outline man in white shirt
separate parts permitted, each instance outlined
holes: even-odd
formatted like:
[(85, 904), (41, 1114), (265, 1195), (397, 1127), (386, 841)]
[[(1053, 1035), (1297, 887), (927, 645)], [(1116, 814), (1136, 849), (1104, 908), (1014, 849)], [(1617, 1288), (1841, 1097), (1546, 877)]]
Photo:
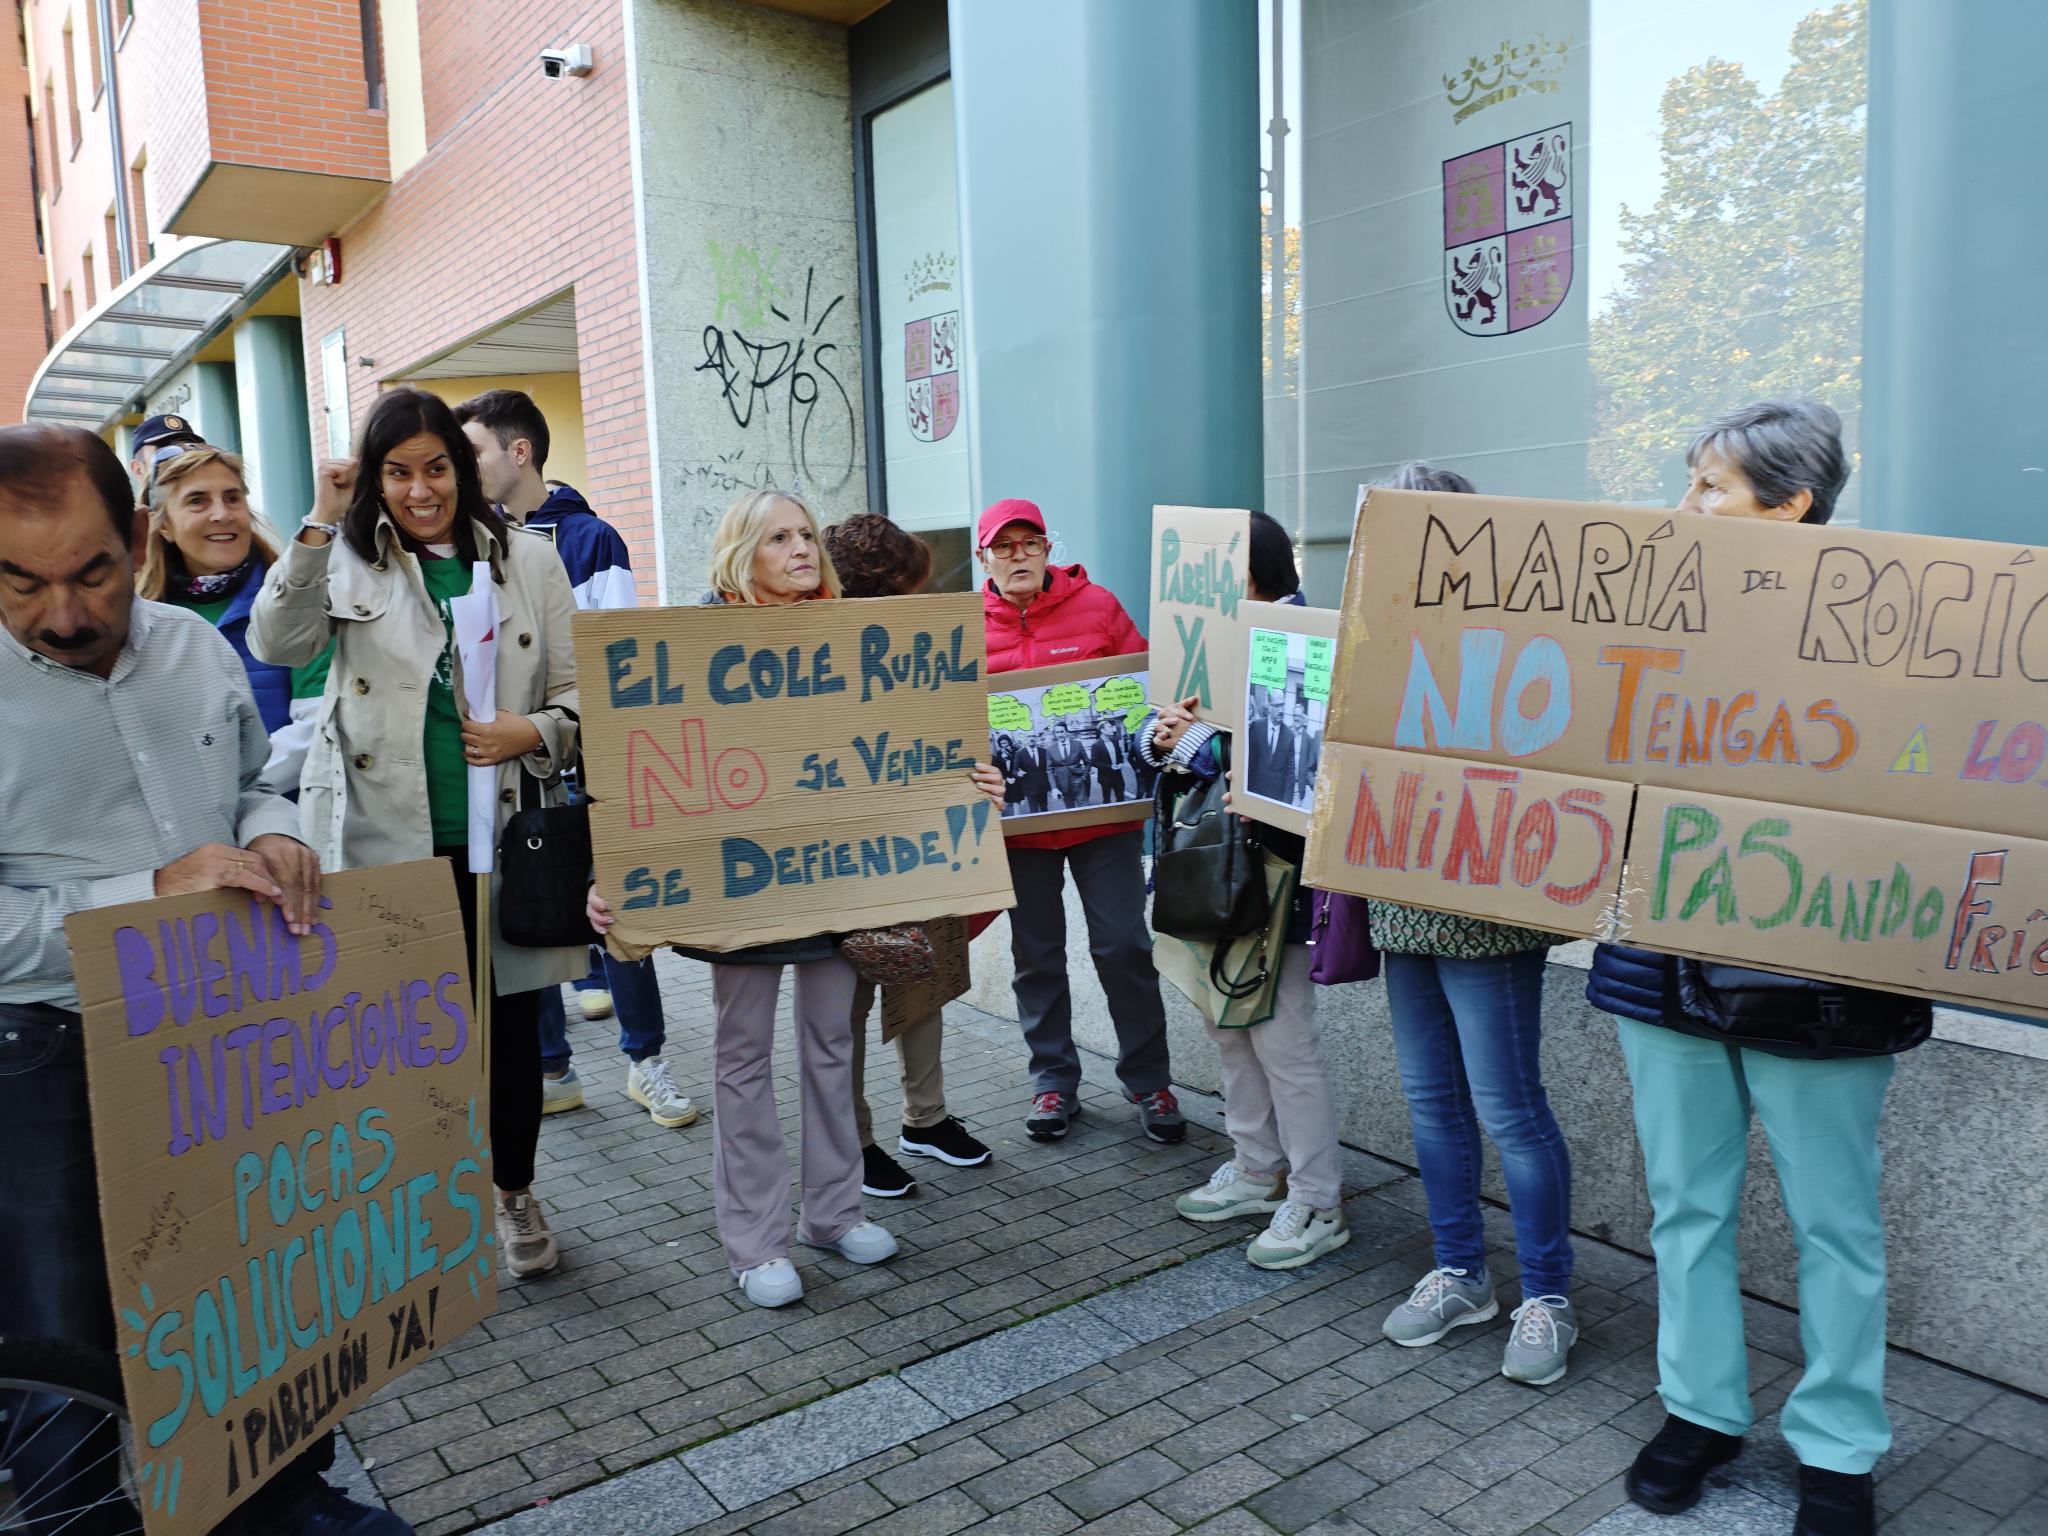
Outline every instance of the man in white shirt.
[[(260, 783), (269, 745), (241, 664), (229, 643), (197, 613), (135, 598), (133, 550), (144, 537), (127, 477), (111, 448), (83, 429), (27, 424), (0, 428), (0, 685), (7, 728), (0, 747), (0, 1025), (0, 1334), (67, 1341), (114, 1359), (113, 1313), (102, 1238), (77, 995), (62, 923), (70, 912), (165, 896), (236, 887), (278, 904), (294, 932), (310, 933), (319, 897), (319, 864), (297, 837), (297, 809)], [(17, 1500), (37, 1489), (62, 1489), (61, 1513), (14, 1512), (28, 1530), (87, 1536), (140, 1529), (119, 1482), (110, 1424), (57, 1398), (0, 1394)], [(220, 1536), (411, 1536), (404, 1520), (350, 1501), (320, 1480), (334, 1453), (332, 1432), (322, 1436), (216, 1529)]]

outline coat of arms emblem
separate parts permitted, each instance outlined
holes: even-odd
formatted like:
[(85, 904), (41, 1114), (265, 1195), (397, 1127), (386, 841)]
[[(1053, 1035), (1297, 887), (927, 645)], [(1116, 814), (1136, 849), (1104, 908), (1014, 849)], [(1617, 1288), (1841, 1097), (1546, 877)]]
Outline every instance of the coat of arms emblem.
[(905, 330), (906, 405), (910, 432), (919, 440), (933, 442), (947, 438), (957, 422), (960, 408), (959, 379), (959, 312), (955, 310), (906, 323)]
[(1558, 310), (1571, 287), (1573, 236), (1571, 126), (1569, 122), (1443, 161), (1444, 287), (1447, 310), (1460, 331), (1479, 336), (1511, 334), (1538, 325)]

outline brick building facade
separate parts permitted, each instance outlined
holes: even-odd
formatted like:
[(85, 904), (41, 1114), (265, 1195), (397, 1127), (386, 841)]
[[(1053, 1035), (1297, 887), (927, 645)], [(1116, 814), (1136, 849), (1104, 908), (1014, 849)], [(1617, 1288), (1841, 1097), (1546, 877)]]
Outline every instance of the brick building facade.
[[(377, 390), (500, 325), (573, 291), (576, 320), (574, 364), (580, 385), (587, 470), (581, 491), (626, 536), (636, 567), (651, 569), (654, 558), (650, 457), (647, 442), (623, 14), (618, 4), (592, 3), (571, 12), (542, 0), (498, 6), (487, 31), (478, 31), (475, 8), (458, 0), (420, 0), (418, 41), (427, 151), (364, 216), (340, 232), (342, 277), (338, 286), (307, 286), (301, 293), (311, 417), (320, 441), (328, 402), (321, 366), (323, 337), (342, 332), (351, 421), (359, 421)], [(589, 45), (598, 66), (588, 78), (545, 79), (536, 62), (541, 51), (571, 40)]]

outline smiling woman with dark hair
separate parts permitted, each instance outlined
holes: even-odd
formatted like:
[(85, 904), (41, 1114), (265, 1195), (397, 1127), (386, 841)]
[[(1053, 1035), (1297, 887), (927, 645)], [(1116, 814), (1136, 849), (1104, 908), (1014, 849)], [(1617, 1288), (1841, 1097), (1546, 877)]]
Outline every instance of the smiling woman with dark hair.
[[(494, 767), (496, 831), (525, 798), (552, 799), (577, 741), (577, 695), (571, 634), (574, 599), (562, 564), (545, 538), (509, 527), (484, 499), (473, 449), (444, 402), (414, 389), (382, 394), (363, 425), (357, 460), (320, 464), (313, 513), (269, 573), (251, 614), (250, 643), (256, 656), (279, 665), (303, 666), (334, 645), (300, 784), (301, 823), (327, 869), (348, 869), (436, 856), (455, 862), (466, 930), (474, 928), (473, 881), (467, 877), (468, 769)], [(557, 1247), (530, 1189), (542, 1105), (535, 989), (573, 980), (588, 968), (584, 948), (540, 949), (507, 945), (493, 927), (490, 1111), (500, 1250), (514, 1279), (555, 1267)], [(464, 719), (459, 706), (449, 603), (469, 592), (475, 561), (489, 561), (499, 616), (495, 718)]]

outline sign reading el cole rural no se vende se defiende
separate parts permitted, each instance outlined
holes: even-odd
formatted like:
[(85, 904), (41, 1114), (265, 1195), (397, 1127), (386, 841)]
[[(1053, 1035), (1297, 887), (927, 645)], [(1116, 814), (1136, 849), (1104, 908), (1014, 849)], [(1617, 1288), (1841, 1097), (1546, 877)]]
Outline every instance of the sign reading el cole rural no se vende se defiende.
[(1013, 900), (997, 815), (968, 775), (989, 753), (981, 599), (968, 594), (812, 602), (783, 607), (728, 605), (577, 614), (575, 631), (598, 885), (618, 917), (611, 944), (628, 956), (675, 943), (717, 951), (810, 935), (1007, 908)]

